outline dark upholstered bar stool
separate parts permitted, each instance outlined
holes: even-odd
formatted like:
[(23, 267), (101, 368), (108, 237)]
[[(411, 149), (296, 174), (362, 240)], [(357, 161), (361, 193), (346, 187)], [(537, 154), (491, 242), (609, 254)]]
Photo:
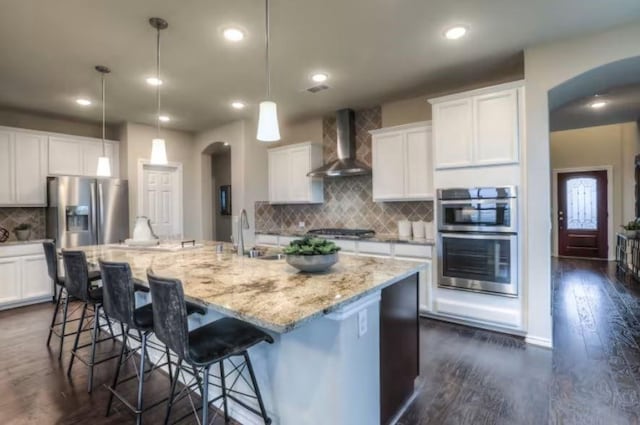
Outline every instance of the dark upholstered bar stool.
[[(155, 335), (178, 355), (178, 361), (175, 374), (172, 380), (165, 424), (169, 422), (172, 404), (176, 401), (175, 389), (183, 363), (187, 363), (193, 371), (196, 381), (194, 385), (186, 385), (187, 396), (196, 385), (200, 390), (202, 401), (200, 424), (209, 424), (209, 408), (210, 404), (222, 399), (225, 421), (229, 423), (227, 400), (230, 399), (262, 418), (265, 424), (270, 424), (271, 420), (267, 415), (247, 350), (260, 342), (274, 343), (271, 336), (251, 325), (233, 318), (220, 319), (189, 332), (182, 284), (179, 280), (158, 277), (147, 271), (153, 302), (153, 314)], [(210, 369), (216, 362), (219, 366), (221, 395), (209, 401)], [(240, 377), (253, 390), (254, 396), (234, 390), (234, 385)], [(229, 374), (225, 374), (224, 361), (236, 356), (241, 356), (244, 362), (241, 366), (232, 362), (233, 369)], [(259, 411), (233, 395), (238, 394), (256, 399), (259, 405)], [(234, 372), (238, 373), (231, 387), (227, 387), (226, 378)], [(245, 364), (251, 380), (251, 386), (243, 375)]]
[[(114, 395), (127, 407), (136, 414), (136, 424), (142, 424), (142, 414), (148, 410), (167, 400), (166, 398), (143, 407), (144, 375), (147, 371), (148, 348), (152, 348), (160, 351), (166, 355), (166, 364), (156, 364), (150, 371), (163, 366), (168, 366), (170, 378), (173, 378), (169, 348), (164, 345), (159, 346), (148, 339), (153, 334), (153, 316), (151, 303), (136, 308), (135, 292), (138, 286), (134, 280), (128, 263), (106, 262), (100, 261), (103, 286), (103, 308), (109, 317), (120, 322), (123, 338), (121, 351), (112, 384), (109, 388), (110, 392), (106, 415), (110, 414)], [(132, 405), (123, 395), (117, 392), (117, 386), (134, 378), (138, 378), (138, 389), (136, 405)], [(140, 359), (135, 375), (119, 380), (120, 371), (124, 363), (140, 349)], [(186, 303), (187, 314), (198, 313), (203, 314), (207, 312), (204, 308), (192, 303)], [(129, 347), (129, 339), (139, 342), (139, 347), (133, 350)]]
[[(52, 335), (56, 335), (59, 339), (59, 359), (62, 357), (64, 337), (76, 334), (74, 332), (66, 333), (66, 324), (72, 322), (79, 321), (79, 319), (68, 320), (68, 310), (70, 299), (69, 295), (65, 287), (65, 279), (59, 275), (58, 268), (58, 259), (56, 251), (55, 243), (51, 242), (43, 242), (43, 247), (47, 264), (49, 277), (54, 283), (54, 300), (56, 304), (50, 326), (47, 342), (47, 346), (49, 346)], [(94, 272), (89, 272), (89, 282), (100, 280), (100, 274), (98, 270)], [(56, 322), (60, 309), (62, 303), (64, 303), (61, 322)], [(61, 327), (60, 331), (57, 327)]]
[[(118, 357), (118, 355), (113, 355), (97, 361), (95, 359), (97, 343), (115, 339), (108, 316), (105, 315), (110, 334), (108, 338), (98, 339), (98, 333), (100, 329), (99, 314), (102, 307), (102, 287), (92, 287), (90, 284), (88, 267), (86, 257), (84, 251), (77, 251), (63, 250), (62, 253), (65, 272), (65, 283), (68, 294), (84, 303), (81, 316), (72, 351), (67, 373), (70, 377), (75, 357), (77, 358), (89, 367), (89, 372), (87, 389), (90, 394), (93, 388), (93, 377), (94, 367), (99, 364)], [(79, 346), (80, 335), (83, 330), (87, 311), (92, 306), (94, 315), (91, 325), (91, 343), (86, 344)], [(90, 360), (86, 360), (78, 355), (78, 350), (91, 346)]]

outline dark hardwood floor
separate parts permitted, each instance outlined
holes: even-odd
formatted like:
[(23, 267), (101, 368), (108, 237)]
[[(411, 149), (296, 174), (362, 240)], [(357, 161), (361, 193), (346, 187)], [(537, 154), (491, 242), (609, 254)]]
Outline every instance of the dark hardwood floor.
[[(71, 380), (66, 374), (73, 337), (66, 337), (63, 359), (58, 361), (58, 340), (54, 335), (49, 350), (45, 345), (53, 305), (48, 303), (0, 312), (0, 425), (64, 425), (79, 424), (100, 425), (135, 424), (134, 415), (115, 399), (111, 414), (107, 419), (105, 415), (109, 391), (103, 386), (112, 381), (116, 358), (95, 367), (94, 388), (91, 396), (86, 391), (87, 367), (79, 361), (74, 363)], [(159, 370), (149, 376), (145, 386), (145, 402), (150, 404), (167, 396), (169, 389), (169, 377)], [(144, 424), (163, 424), (167, 404), (163, 403), (143, 414)], [(98, 359), (119, 353), (120, 343), (109, 341), (98, 345)], [(189, 400), (185, 398), (175, 405), (176, 410), (172, 412), (172, 420), (176, 420), (190, 412)], [(122, 385), (123, 393), (134, 403), (137, 392), (135, 379)], [(128, 363), (121, 376), (128, 376), (135, 373), (132, 365)], [(186, 425), (199, 423), (194, 416), (179, 422)], [(89, 331), (82, 335), (81, 343), (90, 341)], [(213, 424), (220, 425), (225, 422), (218, 416)], [(194, 404), (201, 400), (195, 395)], [(84, 357), (89, 357), (87, 348)]]
[(423, 321), (421, 329), (421, 373), (424, 383), (416, 400), (399, 421), (399, 425), (482, 424), (537, 424), (578, 425), (598, 424), (609, 425), (640, 424), (640, 284), (616, 278), (614, 263), (573, 260), (554, 261), (554, 351), (527, 345), (520, 338), (434, 321)]
[[(555, 347), (553, 351), (526, 345), (521, 338), (425, 319), (421, 319), (421, 375), (424, 383), (416, 399), (399, 421), (399, 425), (484, 424), (581, 424), (640, 424), (640, 284), (616, 279), (613, 263), (573, 260), (554, 261), (554, 335)], [(109, 418), (104, 417), (107, 392), (101, 385), (110, 380), (113, 365), (109, 363), (97, 367), (95, 392), (90, 397), (85, 391), (86, 368), (80, 362), (75, 365), (71, 381), (66, 378), (67, 352), (59, 364), (55, 338), (50, 351), (44, 347), (52, 305), (44, 304), (0, 313), (0, 424), (88, 424), (95, 425), (133, 423), (132, 416), (116, 402), (116, 412)], [(146, 387), (148, 399), (153, 400), (166, 394), (169, 379), (157, 374)], [(145, 424), (161, 424), (164, 411), (162, 406), (145, 414)], [(118, 344), (107, 343), (102, 350), (117, 350)], [(176, 410), (184, 413), (189, 409), (186, 401)], [(185, 419), (184, 424), (198, 422)], [(131, 385), (130, 395), (136, 394)]]

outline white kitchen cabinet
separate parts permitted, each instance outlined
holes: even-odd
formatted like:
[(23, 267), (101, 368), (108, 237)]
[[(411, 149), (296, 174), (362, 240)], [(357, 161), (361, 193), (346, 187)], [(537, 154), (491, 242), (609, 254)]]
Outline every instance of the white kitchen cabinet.
[(39, 206), (46, 205), (46, 169), (47, 139), (42, 134), (23, 131), (0, 130), (0, 205), (7, 206)]
[[(68, 136), (57, 135), (49, 137), (49, 175), (66, 175), (96, 177), (98, 159), (102, 154), (102, 144), (101, 140)], [(107, 141), (105, 144), (105, 155), (110, 158), (111, 165), (112, 177), (118, 177), (119, 173), (119, 142)]]
[(324, 202), (323, 183), (322, 178), (313, 178), (306, 176), (310, 171), (321, 166), (323, 162), (322, 157), (322, 146), (311, 142), (269, 149), (268, 158), (269, 201), (273, 204), (291, 204), (320, 203)]
[(52, 295), (52, 283), (48, 278), (48, 271), (45, 255), (32, 255), (21, 258), (22, 270), (22, 290), (21, 297), (24, 299), (51, 299)]
[(434, 162), (436, 169), (442, 169), (519, 163), (519, 149), (523, 112), (522, 108), (524, 92), (523, 82), (519, 81), (430, 100), (433, 111), (433, 128)]
[(53, 295), (52, 283), (48, 276), (47, 267), (42, 245), (38, 243), (29, 243), (0, 247), (0, 309), (4, 309), (51, 300)]
[(15, 132), (15, 161), (16, 203), (20, 205), (46, 205), (47, 147), (46, 135), (24, 132)]
[(14, 153), (13, 134), (5, 131), (0, 131), (0, 205), (9, 205), (13, 204), (15, 200), (14, 169)]
[(434, 145), (435, 168), (439, 169), (444, 168), (462, 167), (471, 166), (473, 162), (472, 128), (473, 124), (472, 117), (472, 103), (470, 99), (457, 99), (455, 100), (432, 105)]
[(0, 258), (0, 306), (17, 302), (19, 302), (21, 298), (20, 260), (17, 258)]
[(433, 199), (433, 173), (431, 153), (431, 127), (426, 121), (412, 124), (375, 130), (371, 131), (372, 139), (373, 201), (426, 200)]

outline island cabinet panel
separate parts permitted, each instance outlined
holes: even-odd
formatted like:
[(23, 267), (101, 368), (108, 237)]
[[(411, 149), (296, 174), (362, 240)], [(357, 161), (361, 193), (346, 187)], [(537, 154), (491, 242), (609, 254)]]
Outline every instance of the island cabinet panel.
[(380, 309), (380, 371), (381, 425), (386, 425), (412, 395), (414, 391), (414, 383), (419, 374), (419, 327), (418, 304), (418, 275), (415, 274), (382, 290)]

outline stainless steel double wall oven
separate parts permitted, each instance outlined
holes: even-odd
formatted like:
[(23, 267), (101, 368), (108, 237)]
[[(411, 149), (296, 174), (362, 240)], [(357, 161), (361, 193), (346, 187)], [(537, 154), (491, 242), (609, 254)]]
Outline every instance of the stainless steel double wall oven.
[(438, 285), (441, 287), (489, 293), (506, 296), (518, 296), (518, 246), (517, 199), (515, 186), (498, 187), (466, 188), (442, 189), (438, 190), (437, 208), (438, 212)]

